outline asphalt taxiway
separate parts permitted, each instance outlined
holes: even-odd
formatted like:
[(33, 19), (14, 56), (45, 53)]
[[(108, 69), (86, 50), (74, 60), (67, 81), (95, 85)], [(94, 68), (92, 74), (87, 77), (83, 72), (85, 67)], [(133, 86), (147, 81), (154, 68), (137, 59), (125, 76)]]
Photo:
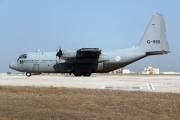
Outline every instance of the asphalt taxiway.
[(98, 75), (94, 75), (90, 77), (81, 77), (54, 75), (50, 76), (36, 75), (32, 75), (31, 77), (21, 76), (16, 76), (10, 75), (12, 76), (0, 76), (0, 86), (38, 86), (51, 87), (49, 86), (58, 87), (78, 88), (82, 88), (103, 89), (114, 89), (127, 90), (142, 91), (159, 92), (163, 92), (180, 93), (180, 76), (178, 75)]

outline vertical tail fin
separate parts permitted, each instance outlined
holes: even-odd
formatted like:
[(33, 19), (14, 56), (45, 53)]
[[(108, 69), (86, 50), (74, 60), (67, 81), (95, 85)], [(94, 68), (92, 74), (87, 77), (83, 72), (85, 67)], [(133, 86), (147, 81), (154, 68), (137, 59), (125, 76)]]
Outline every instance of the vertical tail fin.
[(166, 35), (166, 31), (164, 19), (162, 14), (158, 14), (158, 13), (154, 15), (153, 16), (143, 36), (140, 42), (138, 47), (144, 51), (149, 55), (164, 54), (170, 53), (169, 52), (169, 48), (167, 39)]

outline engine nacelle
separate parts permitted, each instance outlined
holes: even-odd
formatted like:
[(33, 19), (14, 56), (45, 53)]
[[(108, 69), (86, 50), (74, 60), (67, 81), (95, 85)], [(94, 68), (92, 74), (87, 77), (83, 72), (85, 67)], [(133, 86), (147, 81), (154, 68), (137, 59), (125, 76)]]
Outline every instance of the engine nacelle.
[(62, 51), (62, 55), (61, 59), (66, 59), (75, 58), (77, 55), (77, 50), (69, 50), (65, 51)]

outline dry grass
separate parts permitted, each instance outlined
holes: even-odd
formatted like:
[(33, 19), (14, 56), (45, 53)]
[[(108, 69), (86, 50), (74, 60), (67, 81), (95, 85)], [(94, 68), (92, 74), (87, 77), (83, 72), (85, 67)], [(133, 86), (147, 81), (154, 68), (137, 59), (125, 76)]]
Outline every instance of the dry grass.
[(156, 120), (154, 119), (163, 120), (176, 120), (180, 119), (180, 94), (166, 93), (161, 93), (139, 92), (126, 91), (114, 90), (105, 90), (83, 89), (78, 89), (46, 87), (18, 87), (0, 86), (0, 120), (18, 119), (30, 119), (28, 120), (37, 119), (76, 119), (80, 120), (91, 119), (110, 119), (117, 120), (121, 119), (146, 120)]

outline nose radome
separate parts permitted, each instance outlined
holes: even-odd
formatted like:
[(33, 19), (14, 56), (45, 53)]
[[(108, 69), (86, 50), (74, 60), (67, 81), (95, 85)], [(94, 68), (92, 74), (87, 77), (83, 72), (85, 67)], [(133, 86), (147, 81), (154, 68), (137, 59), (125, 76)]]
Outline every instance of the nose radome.
[(9, 67), (12, 69), (16, 69), (14, 70), (18, 69), (18, 65), (17, 62), (13, 62), (9, 64)]

